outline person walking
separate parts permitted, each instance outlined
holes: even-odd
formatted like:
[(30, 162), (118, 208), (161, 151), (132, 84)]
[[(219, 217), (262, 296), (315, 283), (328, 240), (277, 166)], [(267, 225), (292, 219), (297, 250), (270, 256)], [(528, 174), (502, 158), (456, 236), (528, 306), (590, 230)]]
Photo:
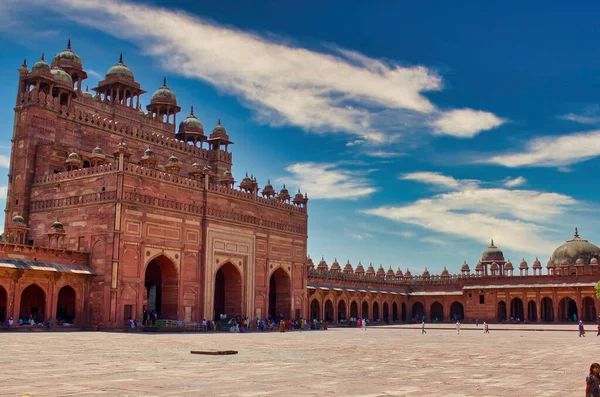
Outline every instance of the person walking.
[(457, 320), (456, 323), (456, 329), (458, 335), (460, 332), (460, 330), (461, 324), (459, 320)]
[(423, 318), (422, 323), (422, 334), (426, 334), (427, 333), (425, 329), (425, 322)]
[(578, 329), (579, 327), (579, 337), (585, 337), (585, 334), (584, 325), (581, 319), (579, 322)]
[(367, 323), (366, 319), (363, 318), (362, 321), (361, 325), (362, 327), (361, 329), (365, 331), (367, 331)]
[(484, 333), (489, 333), (489, 328), (488, 324), (484, 321), (483, 323)]

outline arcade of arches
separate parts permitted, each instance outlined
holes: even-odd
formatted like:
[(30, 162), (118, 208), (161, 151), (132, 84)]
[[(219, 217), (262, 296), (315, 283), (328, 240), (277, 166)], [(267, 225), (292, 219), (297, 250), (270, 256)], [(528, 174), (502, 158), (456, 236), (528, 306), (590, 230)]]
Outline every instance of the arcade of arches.
[[(596, 322), (598, 318), (597, 304), (598, 300), (592, 292), (587, 296), (574, 297), (568, 296), (560, 297), (543, 296), (537, 297), (512, 297), (506, 298), (498, 294), (497, 303), (480, 304), (487, 309), (483, 312), (478, 312), (469, 306), (469, 301), (455, 297), (449, 299), (443, 296), (422, 297), (414, 298), (406, 295), (390, 294), (376, 294), (364, 293), (360, 294), (338, 293), (322, 289), (309, 290), (310, 318), (338, 323), (353, 318), (366, 318), (372, 321), (397, 322), (418, 322), (422, 320), (437, 322), (472, 321), (507, 322), (511, 321), (530, 322), (572, 322), (581, 319), (586, 322)], [(494, 305), (494, 312), (490, 312), (490, 304)]]

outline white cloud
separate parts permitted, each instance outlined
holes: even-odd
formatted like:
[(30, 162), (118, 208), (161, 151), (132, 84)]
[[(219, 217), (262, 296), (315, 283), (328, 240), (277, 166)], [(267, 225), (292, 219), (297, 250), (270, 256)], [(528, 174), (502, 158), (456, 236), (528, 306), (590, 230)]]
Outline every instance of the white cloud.
[(523, 185), (524, 184), (527, 182), (526, 178), (525, 178), (521, 176), (514, 178), (510, 179), (510, 178), (505, 181), (504, 184), (505, 187), (511, 188)]
[(559, 136), (549, 136), (534, 138), (525, 145), (525, 149), (518, 152), (496, 155), (480, 160), (483, 163), (499, 164), (508, 167), (519, 167), (523, 166), (542, 167), (564, 167), (573, 164), (585, 161), (598, 156), (600, 153), (600, 130), (592, 130), (594, 131), (583, 132)]
[(4, 155), (0, 155), (0, 167), (5, 168), (9, 168), (10, 166), (10, 156)]
[(88, 75), (88, 76), (93, 77), (100, 81), (104, 79), (104, 76), (102, 75), (98, 72), (92, 69), (87, 69), (85, 70)]
[(452, 177), (444, 175), (440, 173), (436, 172), (414, 172), (405, 174), (399, 176), (399, 179), (404, 180), (416, 181), (422, 183), (448, 188), (453, 189), (457, 189), (463, 186), (468, 186), (479, 183), (478, 181), (472, 180), (458, 180)]
[(419, 200), (404, 206), (386, 206), (364, 210), (362, 212), (403, 223), (416, 225), (435, 232), (470, 238), (485, 243), (494, 237), (503, 247), (537, 254), (550, 252), (556, 245), (541, 236), (550, 230), (548, 224), (556, 217), (563, 214), (578, 203), (575, 199), (566, 195), (525, 190), (513, 190), (497, 188), (483, 188), (472, 181), (464, 181), (435, 174), (435, 178), (404, 178), (428, 183), (432, 180), (441, 185), (455, 190)]
[(0, 186), (0, 200), (4, 200), (6, 199), (8, 186), (4, 185), (5, 186)]
[[(312, 162), (296, 163), (285, 168), (291, 175), (287, 177), (279, 178), (278, 182), (285, 183), (289, 186), (294, 186), (298, 188), (303, 192), (307, 191), (310, 199), (331, 199), (354, 200), (374, 193), (377, 189), (370, 184), (369, 180), (365, 178), (363, 173), (348, 170), (340, 168), (338, 164), (322, 164)], [(290, 191), (293, 197), (294, 192)]]
[(489, 112), (481, 111), (466, 108), (448, 111), (444, 113), (436, 120), (432, 122), (435, 134), (446, 135), (450, 135), (459, 138), (471, 138), (480, 132), (498, 127), (506, 121)]
[[(76, 22), (137, 43), (150, 55), (160, 60), (164, 67), (171, 72), (203, 80), (228, 93), (238, 96), (242, 102), (255, 110), (259, 120), (273, 126), (292, 125), (318, 133), (341, 132), (378, 144), (386, 143), (398, 138), (399, 132), (407, 129), (406, 119), (413, 119), (426, 129), (432, 117), (437, 117), (440, 112), (422, 93), (442, 89), (442, 79), (435, 71), (422, 66), (403, 66), (397, 63), (370, 58), (354, 51), (327, 46), (327, 53), (314, 51), (289, 44), (289, 40), (272, 38), (223, 26), (177, 11), (115, 0), (57, 0), (49, 3), (37, 0), (36, 5), (53, 10)], [(462, 125), (447, 125), (438, 132), (457, 136), (476, 135), (478, 129), (489, 129), (498, 118), (489, 113), (465, 109), (458, 112), (478, 121), (461, 120)]]
[(567, 120), (575, 122), (582, 124), (600, 124), (600, 105), (596, 104), (585, 106), (580, 114), (570, 113), (560, 116), (561, 119)]
[(434, 237), (427, 236), (419, 239), (419, 241), (437, 245), (447, 245), (450, 244), (446, 241), (442, 239)]
[(405, 153), (388, 151), (365, 151), (364, 154), (370, 157), (382, 158), (385, 159), (401, 157), (406, 155)]

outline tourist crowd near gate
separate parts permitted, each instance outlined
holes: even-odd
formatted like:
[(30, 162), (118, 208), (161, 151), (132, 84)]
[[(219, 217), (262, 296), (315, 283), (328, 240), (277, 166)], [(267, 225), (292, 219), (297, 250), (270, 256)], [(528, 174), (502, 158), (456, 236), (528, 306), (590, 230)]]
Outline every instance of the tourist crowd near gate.
[(182, 107), (166, 78), (157, 78), (156, 90), (148, 98), (121, 54), (115, 54), (115, 62), (95, 88), (86, 86), (87, 71), (69, 39), (66, 48), (47, 61), (44, 54), (18, 68), (14, 128), (12, 137), (5, 224), (0, 251), (0, 322), (14, 328), (67, 327), (107, 329), (159, 321), (166, 324), (212, 328), (227, 316), (227, 330), (280, 327), (298, 328), (355, 325), (360, 318), (372, 324), (422, 322), (550, 323), (565, 322), (596, 323), (598, 300), (594, 288), (599, 276), (600, 248), (580, 237), (577, 228), (572, 238), (556, 249), (543, 267), (540, 260), (511, 262), (493, 241), (472, 264), (447, 264), (440, 275), (431, 275), (427, 269), (420, 275), (397, 269), (347, 263), (342, 267), (336, 259), (329, 265), (323, 257), (316, 266), (307, 254), (308, 193), (288, 191), (284, 184), (276, 190), (269, 180), (263, 186), (250, 172), (240, 181), (233, 180), (231, 147), (235, 132), (226, 131), (226, 120), (215, 120), (213, 130), (205, 130), (201, 111), (189, 104), (189, 112), (181, 118)]

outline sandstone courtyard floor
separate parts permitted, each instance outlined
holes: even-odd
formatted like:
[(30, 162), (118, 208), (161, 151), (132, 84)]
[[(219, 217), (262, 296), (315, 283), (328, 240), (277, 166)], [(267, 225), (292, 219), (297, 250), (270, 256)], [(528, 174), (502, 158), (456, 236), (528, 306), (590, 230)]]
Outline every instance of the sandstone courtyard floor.
[[(457, 397), (478, 396), (583, 396), (586, 375), (591, 362), (600, 362), (600, 338), (590, 329), (586, 338), (579, 338), (575, 326), (546, 327), (546, 329), (574, 329), (572, 332), (535, 332), (500, 330), (501, 326), (493, 326), (489, 335), (471, 325), (465, 325), (458, 336), (449, 323), (444, 330), (429, 326), (427, 335), (406, 326), (372, 327), (366, 332), (347, 328), (305, 332), (230, 334), (171, 334), (92, 332), (0, 333), (0, 396), (235, 396), (246, 397), (269, 396), (433, 396)], [(227, 356), (190, 355), (190, 350), (238, 350), (240, 354)]]

